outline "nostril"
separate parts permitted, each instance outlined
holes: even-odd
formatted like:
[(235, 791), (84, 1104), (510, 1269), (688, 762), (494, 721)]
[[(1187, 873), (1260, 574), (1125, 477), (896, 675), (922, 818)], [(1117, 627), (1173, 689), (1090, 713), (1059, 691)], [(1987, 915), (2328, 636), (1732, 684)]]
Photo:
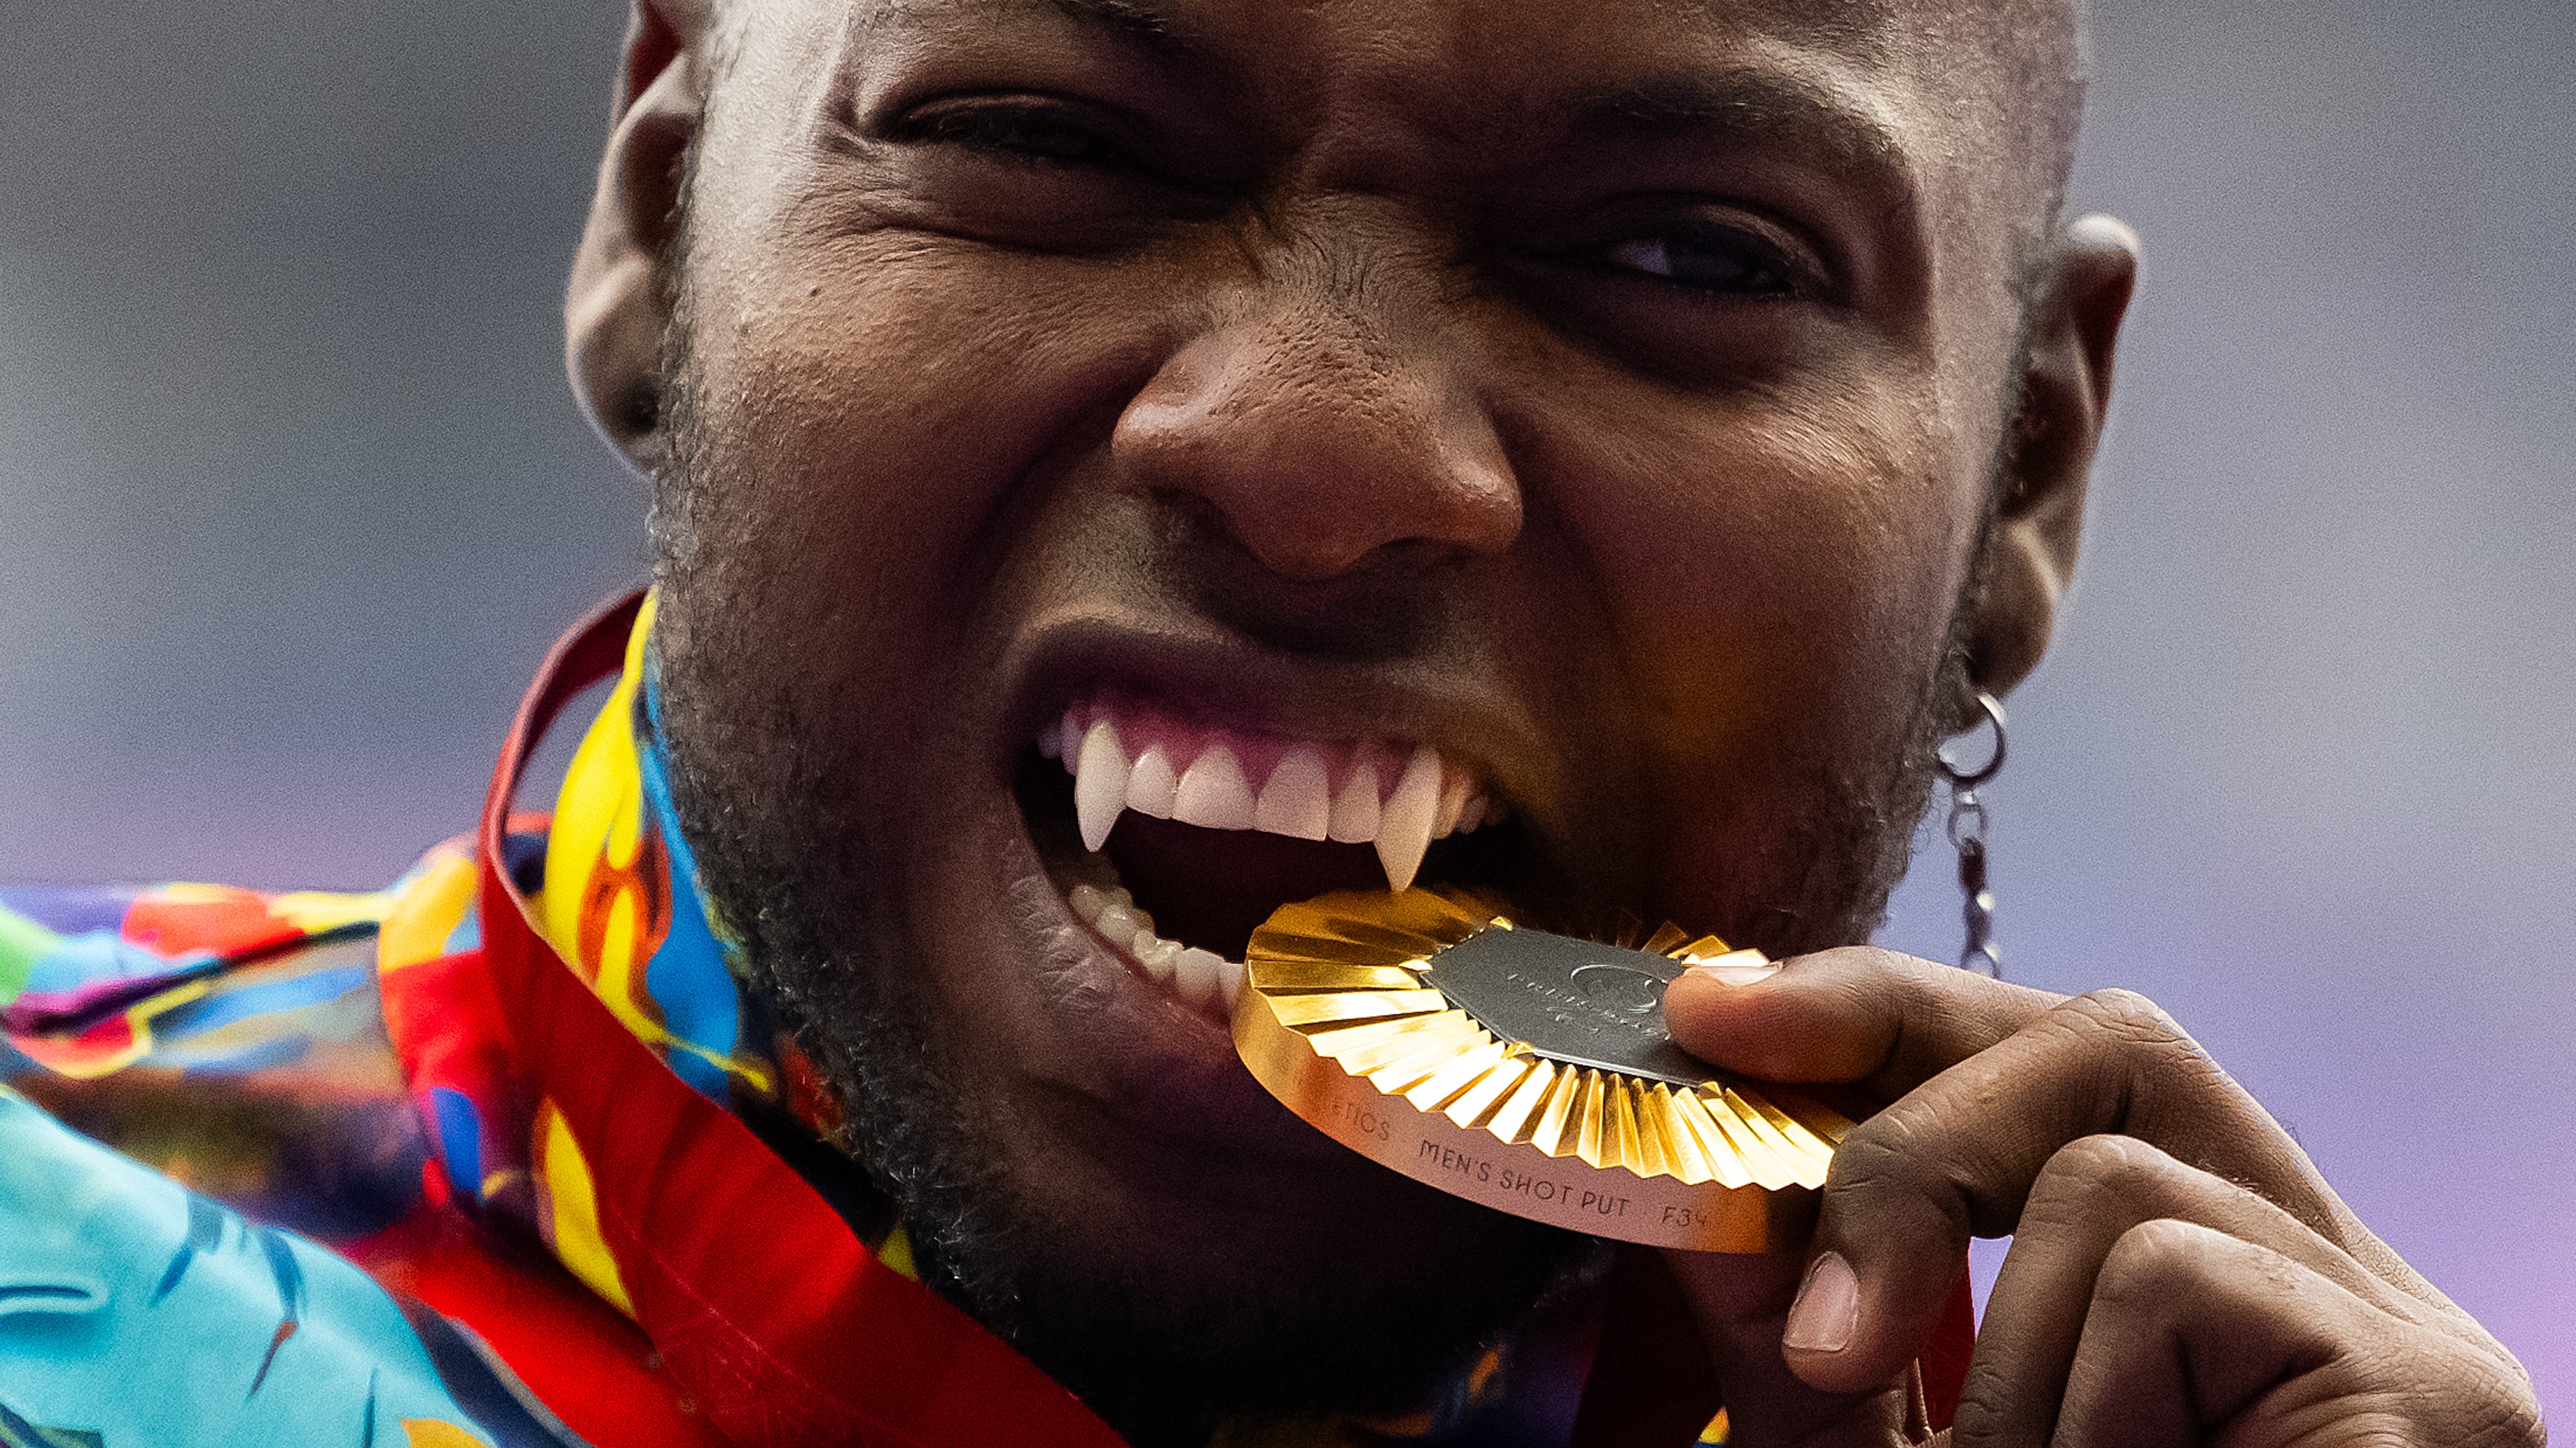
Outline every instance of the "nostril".
[(1522, 516), (1519, 488), (1492, 420), (1436, 343), (1404, 348), (1383, 337), (1353, 338), (1350, 325), (1300, 327), (1302, 314), (1213, 330), (1178, 349), (1122, 413), (1111, 437), (1112, 458), (1131, 481), (1151, 491), (1187, 493), (1203, 500), (1216, 526), (1270, 573), (1301, 584), (1333, 579), (1365, 567), (1380, 551), (1405, 544), (1479, 556), (1502, 552), (1518, 537)]

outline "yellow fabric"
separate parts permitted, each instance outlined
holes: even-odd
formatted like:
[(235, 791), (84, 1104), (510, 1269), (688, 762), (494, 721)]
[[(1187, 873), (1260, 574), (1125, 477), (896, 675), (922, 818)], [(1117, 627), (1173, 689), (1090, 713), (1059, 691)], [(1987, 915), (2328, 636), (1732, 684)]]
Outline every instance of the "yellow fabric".
[(401, 894), (383, 920), (378, 943), (379, 973), (386, 973), (444, 957), (451, 936), (475, 906), (478, 876), (472, 859), (460, 852), (435, 858)]
[(604, 1240), (598, 1223), (595, 1190), (589, 1166), (562, 1113), (550, 1099), (540, 1103), (534, 1126), (536, 1179), (541, 1205), (540, 1226), (556, 1257), (594, 1292), (631, 1319), (636, 1313), (614, 1257)]

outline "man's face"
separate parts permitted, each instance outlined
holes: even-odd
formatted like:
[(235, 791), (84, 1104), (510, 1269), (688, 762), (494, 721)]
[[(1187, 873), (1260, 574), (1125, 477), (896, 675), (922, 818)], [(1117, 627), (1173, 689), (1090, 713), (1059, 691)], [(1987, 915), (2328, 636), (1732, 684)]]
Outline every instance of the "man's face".
[[(1430, 1342), (1424, 1372), (1586, 1257), (1581, 1244), (1422, 1191), (1336, 1148), (1274, 1104), (1236, 1062), (1221, 1011), (1153, 978), (1159, 948), (1077, 915), (1072, 888), (1124, 886), (1171, 941), (1239, 960), (1246, 932), (1277, 903), (1399, 872), (1423, 829), (1398, 785), (1427, 747), (1451, 802), (1500, 821), (1431, 842), (1420, 879), (1482, 886), (1569, 923), (1672, 920), (1783, 954), (1862, 938), (1877, 917), (1922, 800), (1928, 740), (1958, 707), (1952, 640), (2015, 390), (2022, 240), (2033, 217), (1997, 47), (1955, 16), (1882, 3), (1673, 5), (1657, 0), (933, 0), (753, 5), (729, 33), (691, 183), (660, 509), (663, 691), (685, 808), (719, 904), (846, 1097), (864, 1156), (893, 1181), (928, 1248), (982, 1311), (1078, 1384), (1106, 1381), (1083, 1338), (1222, 1375), (1266, 1353), (1284, 1402), (1298, 1373), (1386, 1394), (1352, 1359)], [(1159, 745), (1192, 824), (1077, 796), (1064, 763), (1106, 719), (1124, 764)], [(1390, 849), (1296, 835), (1359, 835), (1373, 811)]]

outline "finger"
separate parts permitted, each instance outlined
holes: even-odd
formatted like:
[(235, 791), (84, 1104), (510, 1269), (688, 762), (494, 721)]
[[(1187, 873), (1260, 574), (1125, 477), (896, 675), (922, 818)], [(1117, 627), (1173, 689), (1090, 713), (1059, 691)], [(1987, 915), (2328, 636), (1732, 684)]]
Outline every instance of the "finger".
[(1789, 1083), (1851, 1083), (1883, 1100), (1894, 1100), (1932, 1076), (2015, 1033), (2064, 998), (1873, 947), (1851, 947), (1798, 957), (1765, 979), (1734, 985), (1712, 969), (1692, 969), (1669, 985), (1665, 998), (1666, 1026), (1673, 1040), (1705, 1061), (1757, 1079)]
[(2130, 1228), (2103, 1263), (2053, 1442), (2068, 1448), (2138, 1448), (2207, 1441), (2328, 1448), (2408, 1444), (2503, 1448), (2534, 1448), (2544, 1440), (2537, 1409), (2519, 1369), (2440, 1332), (2390, 1316), (2359, 1295), (2269, 1248), (2188, 1222), (2163, 1220)]
[(1990, 1298), (1957, 1418), (1956, 1441), (1961, 1448), (2048, 1443), (2060, 1404), (2107, 1260), (2132, 1229), (2157, 1220), (2182, 1220), (2268, 1249), (2316, 1273), (2394, 1318), (2423, 1324), (2437, 1320), (2432, 1310), (2381, 1281), (2281, 1209), (2242, 1187), (2178, 1161), (2153, 1146), (2129, 1137), (2097, 1136), (2071, 1143), (2054, 1154), (2035, 1182), (2019, 1219), (2015, 1239)]
[(1919, 1351), (1962, 1264), (1969, 1235), (1998, 1236), (2013, 1231), (2036, 1177), (2064, 1144), (2097, 1134), (2135, 1135), (2204, 1170), (2251, 1186), (2339, 1247), (2366, 1238), (2287, 1136), (2154, 1005), (2128, 992), (2106, 992), (2055, 1004), (2007, 1038), (1937, 1076), (1857, 1127), (1838, 1146), (1823, 1192), (1810, 1287), (1790, 1316), (1789, 1364), (1808, 1382), (1826, 1390), (1851, 1390), (1880, 1381)]

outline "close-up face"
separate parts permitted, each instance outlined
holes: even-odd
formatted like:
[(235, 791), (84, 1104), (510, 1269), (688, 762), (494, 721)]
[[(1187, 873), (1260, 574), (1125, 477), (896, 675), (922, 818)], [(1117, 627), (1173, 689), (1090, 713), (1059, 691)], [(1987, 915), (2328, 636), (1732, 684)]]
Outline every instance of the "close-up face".
[(1224, 1021), (1249, 931), (1277, 905), (1332, 889), (1409, 882), (1479, 888), (1569, 927), (1670, 920), (1780, 955), (1866, 939), (1903, 864), (1937, 739), (2027, 669), (2047, 631), (2046, 587), (1994, 587), (1991, 541), (2037, 502), (2071, 518), (2070, 484), (2026, 466), (2032, 299), (2048, 295), (2057, 116), (2028, 77), (2070, 65), (2060, 17), (1896, 5), (1060, 0), (736, 6), (660, 84), (705, 93), (659, 293), (672, 302), (656, 438), (661, 716), (715, 904), (845, 1099), (860, 1152), (900, 1196), (936, 1270), (1079, 1386), (1082, 1331), (1026, 1304), (1069, 1302), (1186, 1362), (1255, 1330), (1321, 1363), (1413, 1342), (1450, 1355), (1592, 1260), (1588, 1246), (1421, 1190), (1340, 1150), (1275, 1104), (1237, 1063)]

